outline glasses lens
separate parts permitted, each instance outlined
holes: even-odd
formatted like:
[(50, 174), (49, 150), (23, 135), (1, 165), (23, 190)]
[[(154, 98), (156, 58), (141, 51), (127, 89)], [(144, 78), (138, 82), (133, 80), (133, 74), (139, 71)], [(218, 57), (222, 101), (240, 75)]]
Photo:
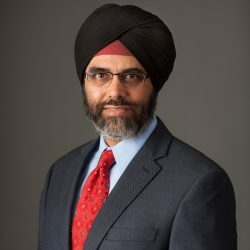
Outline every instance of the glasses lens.
[(112, 74), (108, 73), (109, 72), (105, 72), (103, 73), (88, 73), (87, 76), (88, 80), (93, 84), (97, 86), (100, 86), (105, 84), (109, 82), (112, 78)]
[(139, 84), (143, 82), (145, 78), (145, 75), (142, 73), (131, 73), (128, 72), (120, 74), (121, 80), (127, 84), (129, 84), (134, 85)]

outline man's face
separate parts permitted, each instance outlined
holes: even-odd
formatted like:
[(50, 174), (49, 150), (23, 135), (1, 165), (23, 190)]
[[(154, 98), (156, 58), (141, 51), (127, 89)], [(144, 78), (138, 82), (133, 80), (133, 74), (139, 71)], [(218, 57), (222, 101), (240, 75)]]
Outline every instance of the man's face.
[[(94, 85), (89, 78), (85, 79), (83, 85), (84, 101), (87, 115), (89, 119), (93, 121), (97, 131), (103, 135), (105, 139), (116, 141), (120, 141), (126, 138), (134, 136), (139, 132), (145, 129), (152, 118), (155, 109), (157, 96), (153, 88), (150, 78), (146, 78), (143, 82), (135, 86), (126, 86), (116, 74), (109, 85), (98, 86)], [(132, 72), (145, 72), (145, 70), (135, 57), (131, 56), (113, 55), (101, 55), (93, 58), (87, 67), (85, 72), (90, 73), (98, 72), (99, 73), (110, 72), (115, 73), (128, 72), (132, 69)]]

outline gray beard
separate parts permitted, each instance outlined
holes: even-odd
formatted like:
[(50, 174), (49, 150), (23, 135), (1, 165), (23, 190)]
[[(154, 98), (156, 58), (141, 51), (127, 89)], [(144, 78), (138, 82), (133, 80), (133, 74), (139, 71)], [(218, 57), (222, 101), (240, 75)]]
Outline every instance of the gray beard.
[[(156, 106), (157, 100), (157, 95), (154, 91), (151, 95), (148, 101), (141, 104), (137, 104), (126, 101), (124, 98), (113, 99), (101, 104), (94, 105), (90, 105), (84, 92), (83, 92), (85, 111), (88, 119), (92, 121), (95, 127), (97, 132), (102, 135), (106, 139), (116, 141), (121, 141), (128, 138), (135, 136), (142, 132), (146, 130), (149, 124), (153, 117)], [(103, 107), (108, 104), (113, 105), (126, 105), (132, 107), (132, 115), (128, 116), (122, 116), (118, 117), (114, 116), (110, 117), (103, 117), (101, 113), (102, 113)]]
[(150, 120), (145, 121), (145, 123), (141, 126), (136, 122), (132, 120), (124, 119), (124, 117), (108, 117), (110, 118), (100, 119), (97, 123), (93, 122), (97, 132), (102, 135), (105, 139), (107, 139), (115, 141), (121, 141), (128, 138), (132, 137), (143, 131), (147, 128), (150, 121)]

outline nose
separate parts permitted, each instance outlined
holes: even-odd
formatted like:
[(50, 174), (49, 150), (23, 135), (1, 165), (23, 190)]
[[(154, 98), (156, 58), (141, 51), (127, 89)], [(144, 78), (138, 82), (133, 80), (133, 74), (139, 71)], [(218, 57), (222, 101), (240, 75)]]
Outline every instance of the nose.
[(108, 88), (107, 87), (107, 91), (109, 98), (113, 99), (113, 98), (115, 99), (119, 97), (124, 97), (126, 95), (127, 91), (127, 90), (124, 86), (122, 82), (120, 80), (118, 75), (114, 75), (114, 76)]

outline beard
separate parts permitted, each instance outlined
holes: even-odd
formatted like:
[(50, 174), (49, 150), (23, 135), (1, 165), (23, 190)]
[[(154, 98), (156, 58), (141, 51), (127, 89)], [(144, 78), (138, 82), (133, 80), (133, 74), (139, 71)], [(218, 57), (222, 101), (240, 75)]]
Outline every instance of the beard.
[[(115, 99), (110, 99), (101, 103), (93, 104), (89, 104), (85, 91), (83, 89), (83, 96), (85, 111), (88, 119), (92, 121), (95, 127), (97, 132), (102, 135), (106, 139), (116, 141), (120, 141), (137, 135), (141, 132), (145, 131), (153, 117), (156, 108), (157, 98), (157, 94), (154, 90), (147, 101), (139, 103), (131, 102), (122, 97)], [(120, 106), (118, 107), (125, 106), (130, 109), (129, 115), (113, 116), (104, 117), (102, 113), (104, 109), (105, 105)]]

